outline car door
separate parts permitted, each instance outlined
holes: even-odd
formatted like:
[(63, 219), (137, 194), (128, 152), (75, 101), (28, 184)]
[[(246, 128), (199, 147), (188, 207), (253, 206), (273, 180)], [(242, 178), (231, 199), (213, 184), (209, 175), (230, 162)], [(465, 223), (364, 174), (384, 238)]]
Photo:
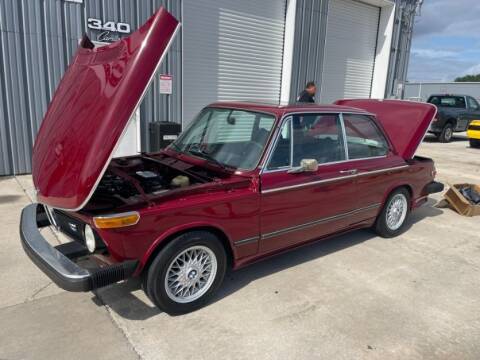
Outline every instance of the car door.
[(382, 205), (385, 196), (398, 182), (399, 176), (393, 174), (407, 171), (408, 166), (405, 161), (401, 156), (394, 154), (389, 144), (382, 131), (371, 116), (356, 114), (343, 114), (343, 120), (349, 160), (357, 171), (356, 185), (358, 204), (358, 208), (365, 210), (357, 213), (355, 221), (362, 222), (372, 220), (376, 217)]
[[(260, 251), (264, 253), (282, 249), (313, 239), (337, 232), (348, 227), (351, 222), (351, 213), (356, 211), (356, 205), (355, 170), (347, 160), (343, 133), (339, 114), (294, 114), (284, 119), (261, 175), (261, 215), (260, 219), (261, 233)], [(318, 170), (313, 172), (292, 172), (300, 163), (302, 159), (315, 159), (319, 162)]]
[(476, 100), (472, 97), (471, 96), (467, 96), (468, 116), (468, 123), (466, 124), (465, 125), (465, 131), (471, 121), (476, 120), (480, 120), (480, 106)]
[(455, 131), (465, 131), (471, 118), (471, 115), (469, 107), (467, 105), (467, 97), (463, 96), (455, 96), (455, 110), (457, 114), (457, 123), (455, 129)]

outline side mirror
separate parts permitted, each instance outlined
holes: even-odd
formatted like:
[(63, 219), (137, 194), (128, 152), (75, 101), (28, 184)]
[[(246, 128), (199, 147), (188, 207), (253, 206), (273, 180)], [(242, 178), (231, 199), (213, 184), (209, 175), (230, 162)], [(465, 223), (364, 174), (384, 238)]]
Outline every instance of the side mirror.
[(318, 163), (316, 159), (302, 159), (300, 163), (300, 166), (292, 168), (293, 169), (288, 170), (288, 173), (293, 173), (312, 172), (316, 172), (318, 169)]

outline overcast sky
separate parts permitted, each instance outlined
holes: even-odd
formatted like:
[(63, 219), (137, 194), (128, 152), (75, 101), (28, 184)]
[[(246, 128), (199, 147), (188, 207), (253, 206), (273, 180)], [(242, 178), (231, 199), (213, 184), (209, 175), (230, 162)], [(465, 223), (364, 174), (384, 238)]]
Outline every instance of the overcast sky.
[(421, 16), (417, 16), (414, 31), (408, 75), (408, 81), (453, 81), (455, 77), (470, 74), (480, 73), (480, 0), (424, 0), (421, 12)]

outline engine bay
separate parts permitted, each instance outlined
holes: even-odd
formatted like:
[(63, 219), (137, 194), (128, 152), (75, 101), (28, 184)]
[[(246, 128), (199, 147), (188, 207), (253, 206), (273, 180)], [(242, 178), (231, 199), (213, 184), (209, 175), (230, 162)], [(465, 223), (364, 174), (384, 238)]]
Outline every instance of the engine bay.
[(164, 154), (143, 154), (138, 156), (118, 158), (112, 160), (97, 187), (91, 199), (84, 209), (87, 212), (94, 213), (116, 209), (131, 205), (152, 201), (168, 192), (190, 187), (209, 182), (226, 175), (219, 172), (212, 171), (205, 168), (190, 164)]

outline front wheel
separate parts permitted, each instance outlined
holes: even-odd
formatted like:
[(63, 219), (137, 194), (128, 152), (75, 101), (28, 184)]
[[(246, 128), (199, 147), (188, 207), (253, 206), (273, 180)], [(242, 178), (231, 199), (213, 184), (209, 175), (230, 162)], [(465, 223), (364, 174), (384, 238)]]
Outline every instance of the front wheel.
[(374, 229), (377, 234), (383, 237), (388, 238), (394, 237), (400, 234), (403, 230), (410, 211), (410, 195), (407, 189), (403, 188), (399, 188), (390, 194), (381, 212), (378, 216), (374, 226)]
[(166, 245), (164, 249), (157, 255), (145, 275), (144, 284), (144, 290), (157, 307), (171, 315), (178, 315), (193, 311), (205, 305), (212, 297), (222, 282), (226, 271), (227, 260), (224, 247), (215, 235), (206, 231), (192, 231), (179, 236)]

